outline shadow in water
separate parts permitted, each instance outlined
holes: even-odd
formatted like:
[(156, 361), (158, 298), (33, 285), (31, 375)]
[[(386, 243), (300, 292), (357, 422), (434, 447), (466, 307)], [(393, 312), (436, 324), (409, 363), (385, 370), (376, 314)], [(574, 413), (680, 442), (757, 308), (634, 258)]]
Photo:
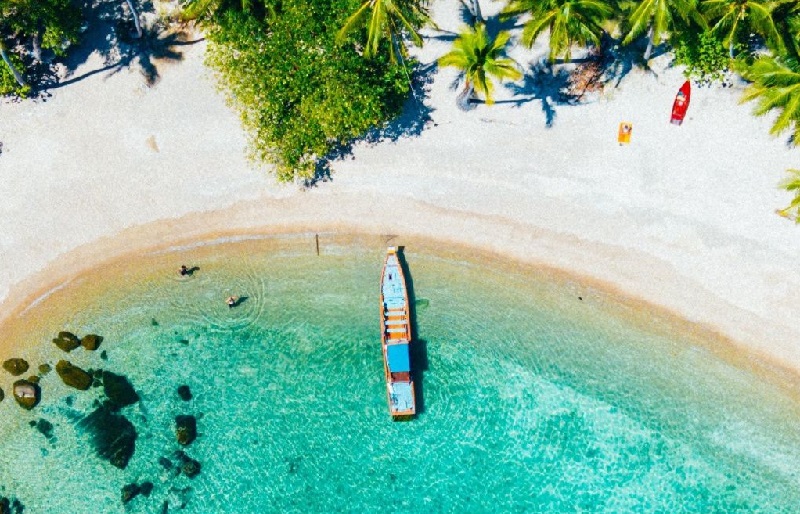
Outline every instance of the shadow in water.
[(410, 347), (411, 374), (415, 387), (416, 405), (417, 415), (424, 413), (425, 409), (424, 380), (424, 372), (428, 371), (429, 365), (427, 351), (427, 341), (419, 337), (416, 310), (417, 305), (413, 277), (409, 269), (404, 253), (404, 247), (398, 245), (398, 260), (406, 280), (406, 284), (409, 304), (409, 312), (411, 327), (412, 340)]

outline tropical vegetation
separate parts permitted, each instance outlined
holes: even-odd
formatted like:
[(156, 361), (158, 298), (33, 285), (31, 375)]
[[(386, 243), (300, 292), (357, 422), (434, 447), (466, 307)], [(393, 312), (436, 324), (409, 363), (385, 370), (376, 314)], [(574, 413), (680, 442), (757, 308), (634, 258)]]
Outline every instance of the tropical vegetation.
[[(273, 164), (281, 180), (310, 179), (324, 167), (326, 159), (353, 140), (397, 117), (411, 90), (417, 64), (410, 56), (409, 45), (423, 45), (422, 27), (437, 29), (430, 20), (427, 0), (182, 0), (182, 20), (202, 24), (209, 42), (207, 61), (219, 74), (221, 87), (249, 130), (253, 158)], [(501, 21), (518, 20), (521, 31), (518, 42), (503, 31), (495, 34), (484, 25), (478, 0), (462, 0), (473, 24), (454, 37), (451, 48), (438, 60), (438, 65), (457, 67), (462, 73), (464, 88), (461, 98), (475, 93), (492, 105), (498, 81), (519, 79), (524, 73), (505, 53), (511, 44), (533, 45), (542, 35), (548, 34), (548, 60), (571, 59), (574, 49), (617, 39), (622, 45), (646, 44), (643, 55), (646, 61), (657, 51), (672, 51), (676, 62), (685, 66), (687, 76), (699, 80), (722, 80), (731, 68), (751, 83), (741, 101), (754, 102), (756, 114), (775, 113), (771, 134), (789, 134), (789, 141), (800, 145), (800, 0), (506, 0), (499, 16)], [(41, 54), (60, 55), (78, 38), (81, 22), (80, 0), (0, 0), (0, 94), (26, 95), (35, 85)], [(115, 0), (122, 16), (138, 16), (135, 0)]]
[[(81, 14), (77, 5), (70, 0), (1, 0), (0, 5), (0, 57), (4, 63), (0, 68), (0, 96), (13, 93), (24, 97), (31, 89), (26, 76), (30, 64), (41, 60), (43, 50), (52, 52), (56, 55), (63, 55), (70, 44), (77, 42), (81, 21)], [(33, 57), (26, 61), (22, 55)]]
[(284, 0), (274, 15), (240, 8), (222, 9), (206, 22), (209, 42), (207, 61), (219, 74), (230, 103), (240, 112), (244, 126), (249, 130), (252, 156), (275, 166), (277, 177), (282, 180), (312, 179), (328, 154), (374, 127), (381, 125), (398, 114), (409, 92), (410, 85), (403, 66), (392, 63), (387, 52), (380, 52), (369, 59), (364, 59), (353, 44), (337, 44), (337, 34), (346, 21), (347, 14), (355, 8), (354, 0), (334, 0), (326, 2), (310, 2), (303, 0)]
[(724, 45), (711, 31), (689, 31), (674, 37), (674, 48), (675, 62), (685, 66), (685, 73), (687, 77), (700, 81), (714, 81), (723, 79), (725, 72), (729, 69), (730, 60)]
[(401, 60), (408, 55), (402, 39), (402, 35), (407, 35), (416, 46), (422, 46), (423, 41), (418, 31), (423, 25), (432, 23), (428, 14), (421, 4), (416, 0), (365, 0), (360, 6), (346, 21), (337, 34), (337, 41), (341, 43), (349, 35), (361, 29), (365, 29), (366, 35), (366, 40), (363, 53), (365, 57), (372, 58), (380, 51), (381, 41), (385, 38), (389, 43), (388, 51), (390, 58), (394, 61), (398, 56)]
[(742, 65), (739, 70), (743, 77), (751, 83), (746, 89), (741, 102), (756, 101), (755, 115), (764, 115), (773, 111), (778, 111), (778, 115), (773, 124), (770, 133), (776, 135), (786, 131), (790, 132), (792, 140), (796, 145), (800, 145), (800, 63), (792, 57), (782, 57), (762, 56), (754, 61), (751, 65)]
[(522, 74), (513, 60), (502, 55), (511, 35), (507, 32), (501, 32), (492, 39), (488, 34), (484, 24), (479, 23), (474, 27), (468, 27), (454, 40), (451, 51), (440, 58), (438, 62), (441, 67), (454, 66), (463, 72), (465, 85), (464, 94), (469, 95), (472, 90), (483, 95), (487, 104), (491, 106), (494, 102), (492, 94), (494, 89), (492, 78), (500, 80), (506, 79), (517, 80), (521, 78)]
[(623, 3), (624, 14), (623, 21), (628, 28), (622, 44), (629, 44), (642, 34), (647, 32), (647, 46), (643, 56), (645, 60), (650, 58), (654, 46), (665, 40), (669, 40), (672, 33), (688, 30), (697, 30), (692, 26), (692, 22), (701, 27), (706, 27), (706, 22), (697, 10), (697, 0), (639, 0), (639, 1)]
[(538, 37), (546, 31), (549, 31), (549, 58), (551, 62), (561, 56), (570, 61), (573, 46), (578, 45), (585, 46), (590, 43), (599, 46), (604, 30), (601, 24), (610, 18), (614, 11), (608, 1), (600, 0), (510, 0), (499, 16), (503, 20), (529, 13), (530, 17), (524, 24), (521, 40), (525, 46), (531, 47)]
[(779, 215), (793, 220), (800, 225), (800, 169), (790, 169), (786, 172), (790, 175), (781, 183), (781, 187), (787, 191), (794, 194), (794, 198), (790, 202), (790, 204), (786, 207), (777, 211)]
[(772, 10), (776, 4), (772, 1), (744, 0), (703, 0), (702, 7), (705, 16), (714, 23), (711, 29), (714, 34), (721, 37), (721, 42), (729, 48), (729, 57), (734, 58), (735, 42), (746, 43), (751, 34), (758, 34), (774, 45), (781, 46), (782, 41), (777, 32), (772, 15)]

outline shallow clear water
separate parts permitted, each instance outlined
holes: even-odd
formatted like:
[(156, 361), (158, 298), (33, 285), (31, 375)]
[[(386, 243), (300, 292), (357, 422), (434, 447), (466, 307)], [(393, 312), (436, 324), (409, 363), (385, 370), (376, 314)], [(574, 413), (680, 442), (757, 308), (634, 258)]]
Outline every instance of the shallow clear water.
[[(28, 512), (160, 512), (166, 502), (170, 511), (205, 513), (287, 512), (795, 512), (800, 499), (800, 407), (785, 391), (751, 373), (723, 362), (698, 338), (656, 314), (636, 311), (576, 282), (538, 279), (535, 270), (443, 256), (408, 245), (405, 251), (416, 299), (417, 340), (413, 358), (419, 372), (420, 415), (410, 423), (391, 422), (386, 404), (378, 329), (378, 282), (384, 247), (374, 241), (324, 242), (320, 257), (307, 237), (277, 240), (237, 242), (142, 256), (142, 263), (113, 265), (89, 274), (37, 303), (3, 336), (26, 339), (32, 348), (21, 352), (33, 365), (65, 358), (84, 368), (101, 368), (127, 375), (141, 397), (140, 403), (122, 410), (138, 429), (137, 449), (126, 470), (118, 470), (96, 456), (76, 422), (91, 411), (103, 388), (83, 392), (67, 389), (53, 371), (42, 378), (43, 401), (32, 413), (24, 412), (9, 397), (0, 404), (0, 494), (19, 498)], [(196, 414), (200, 436), (184, 451), (202, 463), (202, 473), (193, 480), (166, 470), (157, 461), (179, 449), (174, 433), (175, 415)], [(103, 335), (108, 358), (80, 349), (66, 355), (48, 341), (62, 330)], [(152, 494), (121, 505), (120, 490), (124, 484), (149, 480), (155, 484)], [(48, 440), (27, 423), (43, 417), (54, 424), (54, 439)], [(181, 262), (201, 267), (191, 278), (181, 279), (174, 271)], [(239, 307), (230, 310), (223, 302), (230, 293), (248, 297)], [(184, 383), (195, 397), (184, 403), (175, 392)], [(8, 394), (12, 379), (3, 371), (1, 385)]]

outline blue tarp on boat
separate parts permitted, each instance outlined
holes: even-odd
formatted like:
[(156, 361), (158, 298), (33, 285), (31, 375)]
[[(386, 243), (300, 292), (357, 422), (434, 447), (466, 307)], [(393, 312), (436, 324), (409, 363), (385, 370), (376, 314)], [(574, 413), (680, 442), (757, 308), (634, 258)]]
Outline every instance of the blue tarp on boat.
[(389, 370), (392, 372), (410, 372), (409, 344), (392, 344), (387, 346), (387, 351)]

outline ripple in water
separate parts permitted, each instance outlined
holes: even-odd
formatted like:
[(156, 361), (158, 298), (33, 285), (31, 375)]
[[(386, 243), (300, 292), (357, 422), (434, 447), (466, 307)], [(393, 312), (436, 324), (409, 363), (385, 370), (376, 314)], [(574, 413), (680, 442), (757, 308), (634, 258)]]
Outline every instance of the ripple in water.
[[(27, 512), (159, 512), (164, 508), (186, 512), (620, 512), (792, 512), (800, 499), (800, 409), (787, 393), (716, 358), (704, 346), (654, 315), (627, 320), (624, 309), (589, 292), (578, 302), (572, 285), (538, 280), (533, 273), (406, 250), (416, 297), (416, 343), (414, 354), (422, 412), (412, 423), (392, 423), (387, 411), (378, 333), (378, 282), (384, 249), (365, 241), (359, 246), (331, 243), (319, 258), (303, 240), (235, 243), (160, 255), (53, 293), (6, 334), (39, 343), (25, 355), (34, 367), (66, 356), (47, 341), (61, 329), (102, 334), (107, 358), (78, 348), (66, 358), (85, 369), (106, 369), (129, 377), (142, 401), (121, 411), (137, 429), (136, 452), (125, 470), (115, 469), (97, 457), (77, 426), (102, 397), (102, 388), (69, 391), (53, 372), (42, 377), (43, 402), (31, 414), (9, 401), (0, 403), (0, 494), (20, 498)], [(178, 414), (197, 417), (198, 439), (184, 449), (175, 442), (174, 420)], [(123, 505), (119, 495), (124, 484), (153, 482), (153, 492)], [(195, 479), (176, 471), (178, 449), (203, 465)], [(192, 277), (176, 279), (174, 271), (182, 261), (200, 267)], [(52, 425), (49, 437), (28, 423), (41, 419)], [(247, 298), (230, 310), (223, 300), (231, 294)], [(192, 399), (185, 401), (176, 393), (181, 384), (190, 387)]]

